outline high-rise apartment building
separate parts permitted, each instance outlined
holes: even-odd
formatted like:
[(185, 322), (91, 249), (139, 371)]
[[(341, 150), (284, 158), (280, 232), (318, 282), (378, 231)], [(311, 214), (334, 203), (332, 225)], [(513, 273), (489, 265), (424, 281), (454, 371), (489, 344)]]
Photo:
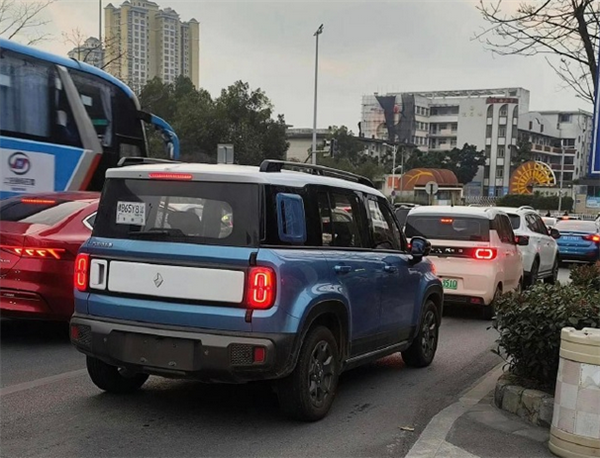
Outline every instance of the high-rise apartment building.
[(105, 9), (105, 34), (107, 43), (105, 55), (106, 69), (133, 87), (135, 91), (140, 91), (147, 81), (157, 76), (165, 82), (173, 82), (180, 74), (189, 77), (195, 86), (199, 86), (199, 23), (194, 18), (187, 22), (182, 22), (177, 12), (170, 8), (160, 9), (157, 3), (144, 0), (125, 1), (118, 9), (110, 3)]
[(68, 57), (84, 62), (102, 69), (103, 63), (103, 48), (101, 43), (96, 37), (89, 37), (84, 43), (68, 52)]
[[(472, 144), (485, 153), (486, 163), (479, 171), (472, 183), (465, 186), (465, 196), (501, 196), (508, 193), (511, 171), (511, 157), (514, 153), (520, 138), (531, 143), (531, 159), (547, 162), (555, 172), (558, 181), (563, 170), (565, 183), (585, 176), (591, 129), (591, 114), (582, 111), (568, 112), (529, 112), (530, 92), (522, 88), (502, 88), (495, 89), (445, 91), (364, 95), (362, 103), (361, 136), (388, 141), (395, 135), (395, 140), (403, 144), (412, 145), (424, 151), (448, 151), (455, 147), (461, 147), (466, 143)], [(566, 158), (561, 166), (563, 153)]]

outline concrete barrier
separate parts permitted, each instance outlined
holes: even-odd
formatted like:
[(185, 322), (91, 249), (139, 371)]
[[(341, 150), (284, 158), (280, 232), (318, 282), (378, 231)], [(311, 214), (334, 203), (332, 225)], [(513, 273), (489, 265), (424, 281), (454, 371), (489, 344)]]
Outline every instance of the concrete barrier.
[(584, 328), (581, 332), (569, 327), (561, 330), (561, 343), (559, 369), (555, 395), (554, 410), (550, 434), (549, 447), (554, 454), (566, 458), (577, 458), (600, 457), (600, 329)]

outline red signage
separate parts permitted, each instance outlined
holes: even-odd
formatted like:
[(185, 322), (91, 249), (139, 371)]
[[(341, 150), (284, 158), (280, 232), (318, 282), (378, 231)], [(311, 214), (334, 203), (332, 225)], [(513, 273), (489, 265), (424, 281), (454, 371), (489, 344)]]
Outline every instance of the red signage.
[(518, 104), (518, 99), (514, 98), (504, 98), (488, 97), (486, 101), (487, 104), (498, 104), (503, 103), (501, 104), (509, 103)]

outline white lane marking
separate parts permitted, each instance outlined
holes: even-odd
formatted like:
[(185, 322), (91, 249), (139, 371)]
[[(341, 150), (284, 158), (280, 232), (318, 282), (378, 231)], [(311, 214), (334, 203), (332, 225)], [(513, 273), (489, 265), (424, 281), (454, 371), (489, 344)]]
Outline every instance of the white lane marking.
[[(446, 443), (445, 439), (448, 433), (457, 419), (473, 406), (480, 402), (495, 386), (497, 380), (503, 372), (501, 363), (485, 375), (455, 403), (445, 408), (433, 417), (417, 441), (404, 458), (433, 458), (437, 456), (444, 456), (441, 452)], [(468, 456), (466, 450), (463, 455)]]
[(87, 369), (81, 369), (79, 370), (71, 371), (30, 381), (8, 386), (0, 389), (0, 397), (31, 389), (65, 380), (83, 375), (87, 373)]

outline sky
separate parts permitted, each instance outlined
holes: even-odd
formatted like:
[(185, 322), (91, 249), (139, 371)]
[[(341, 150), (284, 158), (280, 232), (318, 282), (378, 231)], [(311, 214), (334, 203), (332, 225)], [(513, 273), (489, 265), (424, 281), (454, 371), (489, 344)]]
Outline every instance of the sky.
[[(356, 133), (361, 111), (361, 95), (374, 93), (492, 88), (503, 87), (523, 87), (531, 91), (530, 110), (581, 109), (591, 111), (591, 107), (563, 86), (542, 57), (497, 56), (487, 51), (474, 36), (485, 24), (476, 8), (477, 0), (399, 0), (392, 2), (343, 2), (322, 0), (318, 2), (279, 1), (273, 2), (247, 1), (221, 1), (217, 2), (157, 0), (160, 6), (174, 8), (183, 20), (194, 18), (200, 22), (200, 85), (214, 96), (238, 79), (248, 82), (252, 88), (262, 88), (273, 103), (276, 113), (284, 113), (286, 122), (296, 127), (312, 127), (315, 53), (314, 31), (323, 23), (325, 28), (319, 40), (318, 128), (344, 124)], [(50, 22), (45, 27), (54, 38), (39, 45), (43, 49), (64, 55), (73, 46), (65, 43), (61, 34), (79, 28), (84, 35), (98, 36), (98, 0), (57, 0), (45, 13)], [(518, 1), (505, 1), (507, 8), (516, 8)], [(110, 2), (103, 0), (103, 7)]]

